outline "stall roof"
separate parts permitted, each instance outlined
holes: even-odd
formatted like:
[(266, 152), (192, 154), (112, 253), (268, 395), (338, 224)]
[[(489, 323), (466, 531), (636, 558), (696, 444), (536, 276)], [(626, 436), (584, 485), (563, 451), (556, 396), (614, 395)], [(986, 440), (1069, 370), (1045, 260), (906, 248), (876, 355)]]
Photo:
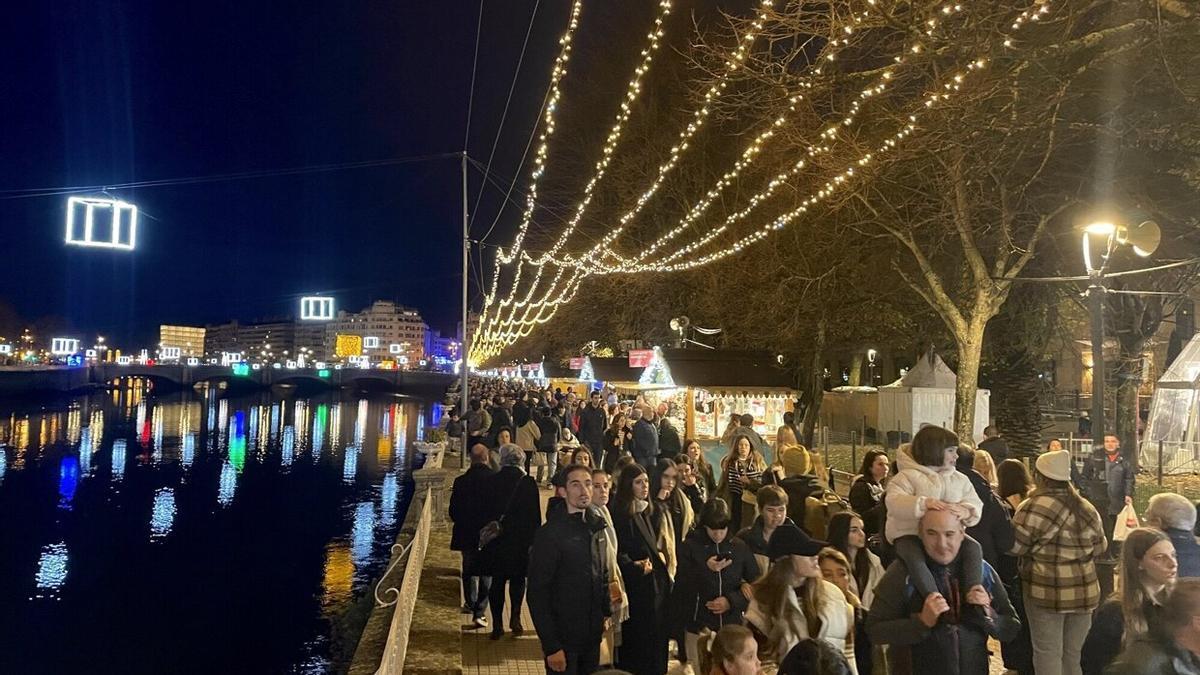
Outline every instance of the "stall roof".
[(592, 367), (595, 380), (614, 383), (638, 383), (644, 368), (629, 368), (628, 357), (621, 357), (589, 357)]
[(578, 372), (567, 367), (555, 363), (545, 362), (543, 365), (544, 373), (547, 379), (573, 379), (577, 377)]
[(734, 387), (762, 389), (794, 389), (794, 381), (790, 375), (776, 366), (774, 358), (766, 352), (735, 350), (681, 349), (665, 349), (661, 350), (676, 385), (707, 388)]

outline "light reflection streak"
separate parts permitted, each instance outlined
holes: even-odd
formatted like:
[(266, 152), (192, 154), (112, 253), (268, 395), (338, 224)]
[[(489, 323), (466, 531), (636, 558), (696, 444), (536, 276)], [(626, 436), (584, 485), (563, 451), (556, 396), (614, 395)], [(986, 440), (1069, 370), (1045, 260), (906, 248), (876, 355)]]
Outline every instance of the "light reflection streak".
[(127, 442), (125, 439), (118, 439), (113, 442), (111, 461), (111, 472), (113, 480), (120, 481), (123, 479), (125, 471)]
[(237, 480), (237, 471), (228, 460), (223, 464), (219, 480), (217, 501), (222, 506), (228, 506), (232, 501), (236, 492)]
[(334, 453), (340, 447), (341, 425), (341, 411), (342, 407), (341, 403), (336, 403), (331, 407), (330, 421), (328, 426), (330, 437), (330, 448)]
[(357, 462), (360, 449), (358, 445), (350, 445), (345, 450), (343, 473), (343, 481), (348, 484), (354, 484), (357, 471)]
[(358, 403), (357, 412), (355, 420), (354, 444), (358, 446), (362, 445), (364, 440), (367, 421), (368, 409), (368, 401), (362, 398)]
[(395, 524), (396, 509), (399, 492), (398, 478), (395, 472), (389, 472), (384, 477), (381, 488), (381, 493), (380, 524), (384, 527), (390, 527)]
[(91, 427), (86, 427), (81, 430), (79, 446), (79, 466), (81, 474), (85, 476), (90, 474), (91, 470), (91, 462), (93, 449), (91, 436), (92, 432)]
[(182, 440), (182, 464), (185, 469), (190, 468), (194, 462), (196, 442), (196, 433), (190, 432), (185, 434)]
[(7, 447), (0, 445), (0, 483), (2, 483), (6, 473), (8, 461), (7, 460)]
[(285, 467), (289, 467), (293, 464), (294, 456), (295, 436), (294, 427), (288, 426), (284, 428), (281, 444), (281, 466)]
[(151, 540), (160, 540), (165, 538), (171, 531), (176, 513), (175, 497), (173, 489), (165, 487), (156, 491), (152, 508), (150, 526)]
[(269, 442), (274, 443), (277, 439), (279, 426), (281, 422), (280, 417), (280, 405), (277, 403), (273, 403), (271, 407), (269, 426)]
[(229, 440), (228, 447), (228, 457), (239, 474), (244, 470), (246, 455), (245, 416), (242, 411), (236, 411), (234, 415), (233, 422), (232, 436)]
[(375, 520), (374, 507), (371, 502), (360, 502), (355, 509), (351, 538), (351, 556), (356, 568), (361, 568), (367, 563), (371, 553), (374, 534)]
[(78, 485), (80, 477), (80, 463), (78, 458), (73, 455), (64, 455), (60, 462), (59, 498), (58, 507), (68, 511), (72, 509), (72, 504)]
[(55, 544), (46, 545), (42, 547), (35, 576), (35, 583), (39, 591), (34, 597), (39, 598), (58, 598), (58, 591), (64, 584), (68, 574), (69, 556), (65, 542), (59, 542)]
[(155, 406), (152, 414), (153, 436), (153, 445), (152, 460), (155, 465), (161, 465), (163, 457), (163, 439), (164, 429), (163, 410), (162, 406)]

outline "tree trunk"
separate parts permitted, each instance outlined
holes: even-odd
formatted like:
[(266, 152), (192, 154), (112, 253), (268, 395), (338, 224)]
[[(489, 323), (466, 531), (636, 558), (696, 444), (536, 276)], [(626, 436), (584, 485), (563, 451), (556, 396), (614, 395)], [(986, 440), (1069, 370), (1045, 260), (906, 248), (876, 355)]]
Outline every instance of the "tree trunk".
[(976, 409), (976, 396), (981, 360), (981, 356), (986, 320), (973, 320), (968, 324), (966, 334), (956, 335), (956, 341), (958, 360), (955, 400), (954, 432), (959, 436), (961, 442), (975, 446), (974, 428)]
[(864, 357), (860, 352), (856, 352), (852, 357), (849, 375), (848, 386), (860, 386), (862, 383), (862, 374), (864, 362)]
[(817, 325), (817, 330), (812, 343), (813, 352), (807, 386), (807, 397), (808, 403), (802, 422), (802, 432), (804, 437), (801, 441), (807, 448), (813, 448), (813, 441), (824, 391), (824, 356), (827, 333), (827, 320), (823, 315)]

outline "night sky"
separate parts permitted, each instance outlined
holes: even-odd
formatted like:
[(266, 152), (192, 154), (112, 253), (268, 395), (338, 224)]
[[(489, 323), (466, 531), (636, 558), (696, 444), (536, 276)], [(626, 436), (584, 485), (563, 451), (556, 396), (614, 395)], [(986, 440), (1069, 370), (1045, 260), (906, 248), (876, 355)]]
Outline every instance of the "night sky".
[[(0, 43), (0, 242), (0, 298), (27, 319), (56, 314), (87, 335), (98, 330), (118, 340), (153, 341), (159, 323), (198, 324), (294, 315), (300, 296), (318, 291), (335, 294), (340, 308), (355, 310), (380, 297), (416, 306), (432, 326), (453, 333), (460, 303), (460, 169), (456, 158), (355, 170), (110, 191), (142, 209), (136, 252), (66, 247), (63, 242), (66, 194), (27, 197), (12, 191), (191, 177), (456, 152), (462, 148), (478, 7), (476, 0), (320, 3), (90, 1), (7, 3)], [(502, 0), (485, 6), (470, 144), (471, 155), (484, 161), (492, 144), (535, 0)], [(564, 0), (542, 0), (493, 167), (503, 177), (512, 177), (540, 107), (569, 3)], [(485, 232), (500, 203), (500, 192), (488, 188), (472, 235)], [(511, 207), (490, 241), (506, 244), (517, 214)], [(479, 172), (471, 170), (471, 200), (481, 184)]]

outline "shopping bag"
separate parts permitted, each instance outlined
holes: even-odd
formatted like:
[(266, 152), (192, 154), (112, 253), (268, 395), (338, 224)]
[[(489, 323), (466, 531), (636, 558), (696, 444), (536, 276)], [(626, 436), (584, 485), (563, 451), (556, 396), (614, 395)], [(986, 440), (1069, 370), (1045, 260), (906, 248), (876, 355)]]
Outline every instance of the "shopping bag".
[(1132, 505), (1126, 505), (1116, 517), (1113, 535), (1113, 541), (1124, 541), (1129, 531), (1139, 527), (1139, 521), (1135, 511)]

